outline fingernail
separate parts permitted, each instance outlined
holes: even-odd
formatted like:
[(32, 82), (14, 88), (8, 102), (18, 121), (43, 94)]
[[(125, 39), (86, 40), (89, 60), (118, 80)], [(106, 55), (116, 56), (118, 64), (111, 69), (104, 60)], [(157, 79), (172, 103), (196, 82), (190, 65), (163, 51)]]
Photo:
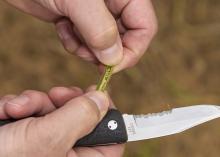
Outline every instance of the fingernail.
[(97, 57), (103, 64), (108, 65), (115, 65), (119, 64), (123, 57), (123, 49), (120, 37), (118, 37), (117, 42), (112, 46), (104, 50), (100, 51), (95, 51), (95, 53)]
[(71, 38), (70, 32), (71, 34), (71, 29), (67, 22), (62, 22), (58, 24), (57, 25), (57, 30), (59, 37), (63, 40), (67, 40)]
[(109, 101), (107, 95), (105, 93), (97, 91), (92, 91), (94, 92), (90, 92), (86, 94), (87, 97), (93, 101), (94, 101), (100, 111), (102, 115), (106, 113), (108, 109), (109, 105)]
[(27, 104), (29, 100), (29, 97), (25, 95), (21, 95), (7, 102), (9, 104), (15, 106), (21, 106)]

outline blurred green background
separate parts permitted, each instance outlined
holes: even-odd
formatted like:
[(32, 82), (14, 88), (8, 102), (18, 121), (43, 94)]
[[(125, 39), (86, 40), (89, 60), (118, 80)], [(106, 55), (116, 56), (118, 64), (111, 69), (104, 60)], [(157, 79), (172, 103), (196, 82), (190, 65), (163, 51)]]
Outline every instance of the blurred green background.
[[(113, 99), (117, 106), (122, 112), (131, 113), (144, 113), (161, 111), (168, 108), (168, 104), (172, 107), (184, 106), (203, 103), (220, 104), (220, 6), (220, 0), (168, 0), (164, 1), (160, 0), (153, 0), (159, 21), (159, 32), (148, 51), (137, 66), (131, 69), (122, 72), (114, 76), (111, 82), (111, 86), (109, 90)], [(43, 91), (47, 91), (54, 86), (71, 86), (76, 85), (85, 88), (97, 82), (99, 75), (96, 68), (90, 64), (82, 61), (77, 58), (66, 53), (62, 47), (55, 33), (54, 27), (50, 24), (44, 23), (20, 12), (0, 1), (0, 83), (1, 81), (0, 95), (4, 95), (10, 93), (18, 93), (26, 89), (34, 89)], [(220, 129), (219, 119), (181, 134), (167, 137), (128, 144), (125, 155), (125, 157), (183, 157), (189, 156), (196, 157), (217, 157), (220, 153)]]

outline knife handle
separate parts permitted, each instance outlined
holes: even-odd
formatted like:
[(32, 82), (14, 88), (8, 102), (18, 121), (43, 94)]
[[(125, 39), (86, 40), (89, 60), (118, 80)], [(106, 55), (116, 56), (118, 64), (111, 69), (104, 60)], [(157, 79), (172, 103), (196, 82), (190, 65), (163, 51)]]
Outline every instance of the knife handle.
[(118, 144), (127, 142), (128, 138), (126, 129), (124, 121), (122, 115), (118, 110), (112, 109), (110, 110), (109, 110), (105, 117), (103, 119), (92, 132), (88, 135), (84, 137), (77, 142), (75, 146), (94, 146), (101, 145)]
[[(119, 111), (114, 109), (110, 109), (106, 115), (103, 119), (96, 127), (91, 133), (77, 141), (74, 147), (79, 147), (96, 146), (105, 145), (118, 144), (127, 142), (128, 138), (126, 128), (122, 115)], [(1, 126), (17, 121), (11, 120), (4, 120), (0, 121), (0, 126)]]

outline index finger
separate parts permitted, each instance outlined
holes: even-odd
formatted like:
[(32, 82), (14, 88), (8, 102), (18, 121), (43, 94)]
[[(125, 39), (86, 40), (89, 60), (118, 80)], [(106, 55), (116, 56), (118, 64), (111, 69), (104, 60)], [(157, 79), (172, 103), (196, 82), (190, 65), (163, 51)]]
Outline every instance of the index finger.
[(138, 61), (146, 51), (150, 43), (157, 31), (157, 22), (156, 17), (152, 3), (150, 0), (124, 0), (120, 1), (116, 0), (108, 0), (107, 3), (109, 8), (115, 16), (117, 16), (121, 15), (119, 20), (118, 21), (118, 26), (121, 31), (121, 36), (124, 48), (124, 57), (121, 63), (115, 68), (115, 72), (132, 66), (138, 62)]
[(73, 157), (75, 157), (77, 153), (77, 156), (82, 157), (94, 156), (105, 157), (121, 157), (123, 154), (125, 146), (124, 144), (118, 144), (120, 145), (103, 146), (93, 147), (95, 148), (87, 147), (82, 147), (74, 148), (74, 150), (71, 150), (68, 154), (68, 156)]

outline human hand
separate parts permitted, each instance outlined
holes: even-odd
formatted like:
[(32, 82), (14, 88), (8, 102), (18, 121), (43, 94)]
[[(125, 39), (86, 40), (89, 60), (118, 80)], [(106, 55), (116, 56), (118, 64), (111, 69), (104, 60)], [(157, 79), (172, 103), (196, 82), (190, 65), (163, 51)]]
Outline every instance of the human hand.
[(150, 42), (157, 31), (157, 22), (151, 0), (76, 0), (5, 0), (23, 11), (41, 19), (55, 23), (59, 36), (63, 44), (67, 51), (80, 57), (85, 60), (94, 62), (102, 68), (102, 64), (111, 65), (116, 65), (114, 70), (117, 72), (123, 69), (134, 66), (142, 56), (148, 47)]
[[(71, 88), (59, 87), (51, 89), (48, 95), (44, 93), (30, 90), (23, 92), (20, 96), (10, 95), (5, 96), (0, 99), (0, 119), (6, 119), (13, 118), (18, 119), (25, 118), (25, 119), (0, 127), (0, 156), (9, 157), (64, 157), (94, 157), (98, 156), (103, 157), (120, 157), (123, 153), (123, 145), (105, 146), (94, 147), (72, 148), (72, 147), (77, 140), (91, 132), (105, 114), (111, 102), (106, 95), (100, 92), (92, 91), (91, 90), (84, 94), (82, 90), (75, 87)], [(29, 117), (34, 116), (36, 117)]]

